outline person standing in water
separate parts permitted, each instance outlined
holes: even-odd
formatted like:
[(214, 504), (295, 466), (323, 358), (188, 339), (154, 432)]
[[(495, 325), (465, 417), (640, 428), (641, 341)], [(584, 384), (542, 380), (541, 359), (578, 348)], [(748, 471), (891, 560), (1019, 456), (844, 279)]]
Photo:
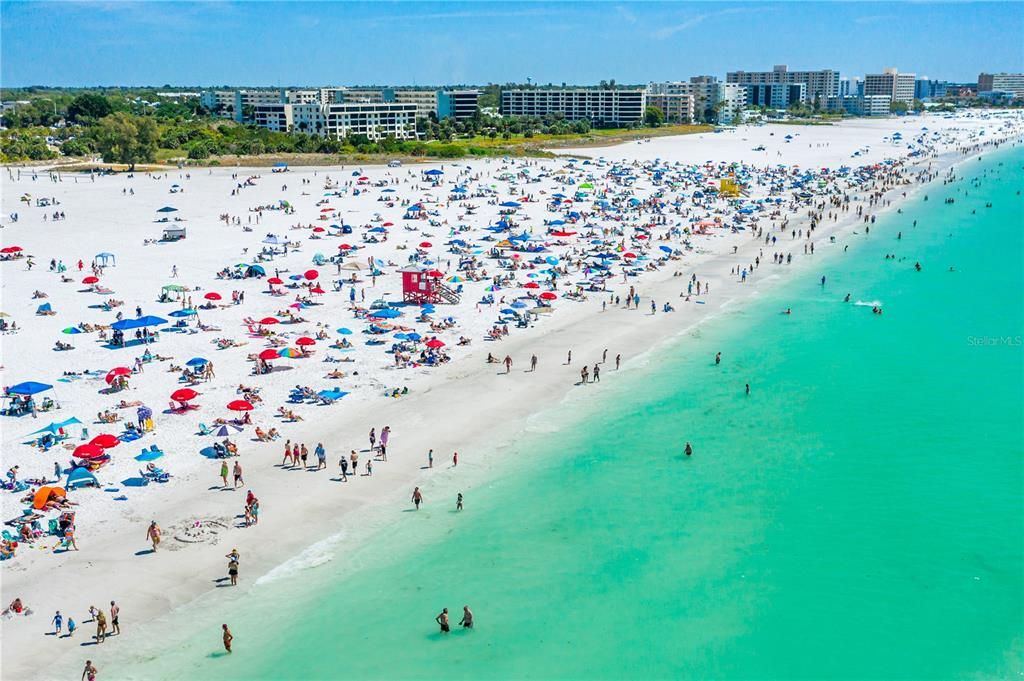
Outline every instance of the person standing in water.
[(689, 457), (692, 456), (693, 450), (691, 443), (687, 441), (684, 448), (684, 452), (685, 456)]
[(457, 495), (457, 501), (456, 510), (459, 511), (463, 510), (463, 502), (464, 498), (462, 493), (460, 491)]
[(462, 620), (460, 621), (460, 625), (464, 628), (473, 628), (473, 614), (468, 605), (464, 606), (464, 612)]
[(91, 660), (87, 660), (81, 677), (82, 681), (95, 681), (97, 678), (98, 669), (93, 664)]
[(415, 487), (411, 499), (415, 506), (416, 510), (419, 510), (420, 505), (423, 501), (423, 497), (419, 487)]
[(436, 616), (435, 621), (439, 624), (441, 633), (449, 633), (450, 629), (448, 612), (448, 608), (444, 608), (440, 614)]
[(232, 649), (233, 635), (229, 629), (227, 624), (222, 624), (223, 638), (223, 644), (225, 649), (228, 654), (232, 653)]
[(717, 352), (715, 356), (715, 366), (720, 365), (721, 361), (721, 352)]

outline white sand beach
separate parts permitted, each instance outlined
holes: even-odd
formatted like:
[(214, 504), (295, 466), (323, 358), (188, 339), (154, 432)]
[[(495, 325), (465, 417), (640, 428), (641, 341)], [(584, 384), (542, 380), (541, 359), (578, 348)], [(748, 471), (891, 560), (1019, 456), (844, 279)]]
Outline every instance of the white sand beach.
[[(76, 449), (104, 433), (122, 437), (142, 405), (152, 412), (152, 429), (106, 450), (95, 473), (100, 485), (67, 491), (78, 550), (60, 548), (61, 538), (45, 532), (62, 511), (38, 512), (41, 536), (20, 542), (14, 556), (0, 563), (2, 606), (19, 597), (33, 614), (2, 617), (2, 678), (52, 678), (38, 663), (48, 659), (53, 669), (80, 668), (86, 655), (108, 670), (132, 643), (138, 624), (181, 607), (213, 589), (232, 547), (243, 554), (242, 594), (258, 579), (340, 528), (358, 528), (331, 550), (344, 551), (387, 521), (381, 510), (406, 504), (415, 485), (429, 495), (432, 478), (459, 476), (482, 482), (502, 469), (494, 448), (516, 437), (529, 415), (551, 408), (573, 390), (600, 390), (600, 384), (580, 384), (580, 368), (599, 362), (603, 381), (613, 381), (617, 354), (624, 370), (641, 353), (808, 267), (821, 268), (860, 235), (865, 217), (891, 210), (921, 182), (1024, 132), (1020, 114), (974, 114), (847, 121), (833, 126), (748, 125), (718, 133), (653, 139), (548, 159), (480, 159), (424, 165), (270, 169), (189, 168), (156, 174), (70, 175), (16, 167), (3, 169), (1, 248), (12, 250), (1, 264), (3, 322), (18, 326), (0, 335), (0, 379), (5, 388), (33, 380), (53, 387), (34, 395), (37, 409), (47, 397), (60, 408), (1, 419), (3, 471), (18, 465), (17, 480), (53, 480), (57, 462), (64, 486)], [(414, 266), (459, 294), (459, 303), (438, 300), (428, 317), (403, 301), (401, 269)], [(61, 332), (72, 327), (93, 329), (136, 316), (162, 317), (157, 342), (109, 348), (111, 331)], [(90, 605), (106, 610), (114, 599), (122, 610), (123, 634), (91, 647)], [(223, 489), (212, 445), (230, 439), (244, 472), (244, 484)], [(3, 521), (23, 518), (40, 483), (0, 493)], [(372, 475), (366, 475), (369, 430), (391, 426), (386, 460), (373, 459)], [(286, 440), (309, 447), (309, 469), (281, 467)], [(181, 371), (193, 357), (212, 361), (215, 377), (186, 382)], [(46, 635), (58, 609), (83, 629), (70, 639)], [(155, 446), (164, 454), (150, 462), (170, 475), (166, 481), (144, 480), (143, 449)], [(73, 418), (62, 439), (43, 451), (36, 430)], [(291, 348), (293, 356), (270, 360), (271, 372), (254, 375), (251, 355)], [(341, 482), (338, 461), (357, 449), (359, 473)], [(259, 498), (259, 523), (244, 526), (246, 490)], [(741, 197), (718, 197), (721, 179), (738, 179), (747, 189)], [(111, 393), (105, 377), (115, 367), (126, 367), (127, 388)], [(244, 397), (240, 385), (258, 397), (251, 412), (232, 411), (227, 405)], [(114, 256), (91, 283), (82, 283), (100, 253)], [(164, 530), (155, 554), (145, 536), (152, 519)], [(198, 394), (184, 410), (170, 395), (187, 386)], [(165, 228), (185, 228), (184, 240), (160, 242)], [(225, 279), (255, 264), (266, 276)], [(326, 470), (315, 470), (317, 443), (326, 448)], [(639, 309), (624, 307), (631, 286), (639, 296)], [(227, 435), (200, 435), (200, 425), (227, 429)], [(108, 424), (96, 420), (106, 410), (120, 418)], [(259, 442), (256, 427), (279, 438)], [(21, 523), (7, 523), (3, 529), (17, 536)], [(190, 300), (197, 314), (180, 316)], [(230, 427), (242, 415), (252, 424)]]

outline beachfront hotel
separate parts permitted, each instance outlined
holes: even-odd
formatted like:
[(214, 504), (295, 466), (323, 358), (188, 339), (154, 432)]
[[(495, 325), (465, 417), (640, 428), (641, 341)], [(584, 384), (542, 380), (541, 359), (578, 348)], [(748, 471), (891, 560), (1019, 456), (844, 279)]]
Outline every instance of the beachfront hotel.
[(980, 73), (978, 77), (977, 90), (979, 96), (985, 96), (991, 93), (1009, 93), (1012, 98), (1024, 98), (1024, 73)]
[(807, 87), (805, 83), (782, 84), (761, 84), (745, 85), (747, 106), (760, 107), (765, 107), (773, 109), (785, 109), (794, 104), (803, 104), (807, 102)]
[(658, 100), (665, 96), (685, 96), (690, 98), (690, 120), (708, 120), (717, 108), (717, 122), (728, 124), (741, 120), (743, 110), (746, 106), (747, 100), (746, 86), (720, 82), (716, 76), (693, 76), (687, 81), (670, 81), (649, 83), (645, 91), (648, 99), (648, 105), (658, 106), (651, 100)]
[(895, 68), (886, 68), (881, 74), (866, 74), (864, 78), (864, 96), (889, 96), (892, 102), (900, 102), (910, 105), (914, 100), (916, 75), (912, 73), (901, 73)]
[(541, 117), (550, 114), (560, 114), (570, 121), (588, 120), (595, 125), (628, 125), (638, 122), (643, 118), (646, 101), (645, 91), (641, 89), (580, 88), (570, 89), (511, 89), (502, 91), (500, 109), (502, 116)]
[(771, 71), (734, 71), (726, 73), (726, 82), (739, 84), (747, 86), (760, 86), (805, 85), (805, 93), (801, 103), (812, 102), (816, 100), (824, 101), (829, 97), (839, 96), (840, 76), (839, 71), (828, 69), (809, 71), (789, 71), (787, 65), (775, 65)]
[(417, 114), (416, 104), (358, 102), (344, 102), (327, 104), (311, 103), (296, 104), (286, 103), (260, 104), (253, 108), (253, 124), (277, 132), (299, 132), (336, 139), (340, 139), (354, 135), (364, 135), (373, 141), (389, 137), (397, 139), (414, 139)]

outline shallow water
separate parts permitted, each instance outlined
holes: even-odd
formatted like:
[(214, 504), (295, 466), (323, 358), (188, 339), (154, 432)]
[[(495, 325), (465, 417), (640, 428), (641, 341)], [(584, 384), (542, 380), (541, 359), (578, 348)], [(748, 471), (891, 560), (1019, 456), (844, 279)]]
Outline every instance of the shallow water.
[[(453, 512), (457, 478), (441, 474), (425, 488), (427, 503), (419, 513), (395, 509), (393, 523), (354, 553), (327, 558), (310, 554), (237, 601), (196, 612), (189, 637), (127, 671), (135, 678), (281, 679), (286, 678), (608, 678), (931, 678), (1004, 677), (1021, 672), (1024, 601), (1024, 428), (1022, 351), (1024, 271), (1024, 154), (1017, 148), (963, 168), (967, 181), (929, 187), (930, 201), (917, 198), (854, 239), (848, 255), (823, 260), (823, 266), (653, 353), (639, 369), (604, 372), (605, 385), (579, 388), (559, 410), (532, 421), (524, 437), (499, 455), (519, 458), (502, 478), (466, 489), (466, 511)], [(447, 605), (456, 624), (467, 602), (477, 615), (477, 629), (441, 637), (431, 618)], [(236, 654), (216, 657), (221, 619), (234, 629)], [(848, 291), (854, 301), (881, 301), (885, 315), (841, 300)], [(686, 440), (695, 444), (692, 459), (680, 454)], [(343, 555), (344, 542), (322, 550)]]

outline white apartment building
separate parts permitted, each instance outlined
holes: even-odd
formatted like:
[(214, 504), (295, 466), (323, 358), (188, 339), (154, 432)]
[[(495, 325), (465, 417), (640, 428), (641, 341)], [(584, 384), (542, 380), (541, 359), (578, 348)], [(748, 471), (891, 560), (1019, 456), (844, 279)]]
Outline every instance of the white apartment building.
[(689, 123), (694, 120), (694, 99), (691, 94), (671, 93), (647, 93), (646, 100), (646, 106), (653, 106), (659, 108), (663, 113), (667, 122)]
[(771, 71), (758, 71), (752, 72), (740, 71), (728, 72), (726, 76), (726, 82), (744, 85), (787, 85), (802, 84), (806, 85), (806, 101), (812, 103), (818, 98), (823, 104), (827, 98), (840, 95), (840, 75), (838, 71), (829, 69), (810, 71), (789, 71), (787, 65), (775, 65)]
[(827, 100), (827, 110), (831, 112), (844, 113), (855, 116), (890, 116), (890, 105), (892, 100), (889, 95), (850, 95), (846, 96), (832, 97)]
[(587, 120), (596, 125), (627, 125), (640, 121), (643, 116), (646, 99), (645, 91), (638, 89), (538, 89), (503, 90), (501, 94), (501, 114), (509, 116), (542, 117), (548, 114), (560, 113), (569, 121)]
[(980, 73), (978, 77), (978, 84), (977, 89), (978, 93), (1006, 92), (1010, 93), (1017, 98), (1024, 98), (1024, 73)]
[(747, 88), (743, 85), (719, 82), (715, 76), (696, 76), (687, 81), (670, 81), (649, 84), (646, 91), (648, 98), (664, 95), (688, 95), (692, 100), (692, 109), (691, 120), (705, 120), (708, 112), (718, 109), (718, 122), (728, 124), (741, 120), (747, 101)]
[(914, 100), (916, 75), (911, 73), (901, 73), (895, 68), (887, 68), (880, 74), (866, 74), (864, 80), (864, 97), (870, 96), (887, 95), (891, 98), (891, 102), (902, 102), (910, 105)]
[(324, 119), (324, 135), (337, 139), (357, 134), (362, 134), (373, 140), (382, 139), (389, 136), (399, 139), (412, 139), (416, 137), (415, 128), (417, 107), (413, 104), (395, 103), (342, 103), (323, 106)]
[(412, 104), (416, 106), (417, 116), (423, 118), (428, 118), (432, 113), (437, 114), (438, 99), (436, 90), (413, 90), (386, 90), (384, 93), (385, 101), (406, 104)]

